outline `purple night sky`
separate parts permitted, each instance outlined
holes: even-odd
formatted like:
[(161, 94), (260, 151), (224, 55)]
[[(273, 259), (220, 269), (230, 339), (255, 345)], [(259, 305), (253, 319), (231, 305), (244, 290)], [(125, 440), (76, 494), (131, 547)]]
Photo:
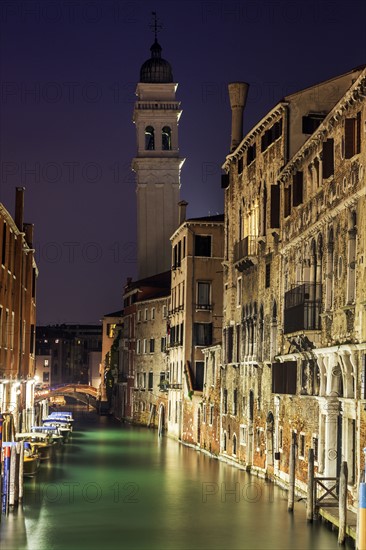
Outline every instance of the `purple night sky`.
[(231, 114), (227, 94), (227, 82), (240, 80), (251, 84), (245, 114), (246, 132), (283, 96), (366, 63), (366, 3), (362, 1), (283, 1), (123, 2), (116, 0), (31, 1), (3, 0), (0, 4), (0, 200), (13, 216), (15, 186), (25, 186), (25, 221), (34, 223), (36, 254), (40, 274), (38, 281), (38, 323), (97, 323), (103, 314), (120, 309), (123, 286), (127, 276), (136, 277), (135, 179), (129, 167), (135, 152), (136, 137), (132, 117), (135, 89), (142, 63), (149, 57), (154, 37), (150, 28), (152, 11), (156, 11), (163, 26), (159, 36), (163, 57), (171, 63), (183, 111), (180, 123), (180, 154), (187, 159), (182, 171), (181, 197), (189, 202), (188, 217), (201, 216), (223, 212), (223, 193), (220, 187), (221, 165), (229, 151)]

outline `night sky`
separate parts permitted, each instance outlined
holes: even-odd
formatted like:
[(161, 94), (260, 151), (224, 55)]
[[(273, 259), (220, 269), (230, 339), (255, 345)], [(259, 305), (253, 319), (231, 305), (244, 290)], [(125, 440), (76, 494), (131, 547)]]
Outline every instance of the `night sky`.
[(250, 83), (244, 126), (246, 132), (275, 104), (285, 95), (340, 74), (366, 62), (366, 1), (254, 1), (120, 2), (116, 0), (1, 1), (0, 5), (0, 159), (1, 165), (0, 200), (13, 216), (15, 186), (25, 186), (25, 221), (35, 224), (36, 259), (39, 269), (37, 310), (38, 324), (59, 323), (97, 323), (103, 315), (122, 308), (122, 290), (128, 276), (136, 277), (135, 178), (129, 166), (135, 153), (136, 139), (132, 116), (135, 89), (142, 63), (150, 57), (150, 47), (154, 39), (151, 12), (156, 11), (163, 26), (159, 36), (163, 57), (171, 63), (183, 112), (180, 123), (180, 153), (187, 159), (182, 171), (181, 198), (188, 201), (188, 217), (203, 216), (223, 212), (223, 193), (220, 187), (221, 165), (229, 151), (231, 116), (227, 93), (227, 82), (240, 80)]

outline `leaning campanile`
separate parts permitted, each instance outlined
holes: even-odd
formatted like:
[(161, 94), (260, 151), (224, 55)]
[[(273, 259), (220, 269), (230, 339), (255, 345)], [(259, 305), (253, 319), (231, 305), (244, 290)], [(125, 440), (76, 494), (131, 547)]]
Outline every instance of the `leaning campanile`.
[(137, 211), (137, 244), (138, 276), (139, 280), (171, 269), (171, 251), (170, 238), (178, 226), (178, 209), (180, 182), (180, 171), (185, 159), (179, 157), (178, 125), (181, 114), (180, 102), (176, 100), (176, 92), (178, 84), (174, 83), (171, 65), (161, 55), (162, 49), (157, 39), (157, 23), (155, 15), (155, 40), (150, 49), (151, 57), (141, 66), (140, 79), (136, 89), (137, 98), (134, 109), (133, 118), (136, 127), (137, 141), (137, 154), (132, 163), (132, 168), (136, 175)]

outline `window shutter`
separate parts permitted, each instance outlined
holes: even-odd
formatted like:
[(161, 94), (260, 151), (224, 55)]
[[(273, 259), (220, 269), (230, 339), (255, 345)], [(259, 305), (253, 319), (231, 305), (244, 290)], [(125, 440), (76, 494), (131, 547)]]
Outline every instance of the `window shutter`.
[(271, 185), (271, 228), (279, 228), (280, 224), (280, 186), (278, 185)]
[(284, 363), (284, 364), (286, 371), (286, 384), (285, 393), (290, 394), (296, 394), (297, 380), (297, 365), (296, 361), (289, 361)]
[(228, 187), (230, 182), (229, 175), (230, 174), (222, 174), (221, 177), (221, 189), (222, 187), (224, 189)]
[(356, 154), (359, 154), (361, 151), (361, 112), (358, 112), (357, 114), (356, 129)]
[(284, 216), (285, 218), (289, 216), (291, 213), (291, 186), (287, 186), (289, 187), (284, 188)]
[(352, 118), (346, 118), (345, 121), (345, 159), (349, 159), (353, 157), (355, 153), (355, 127), (356, 119)]
[(303, 173), (304, 172), (300, 171), (293, 175), (293, 206), (297, 206), (300, 205), (303, 201)]
[(329, 139), (323, 143), (323, 178), (326, 179), (334, 174), (334, 139)]

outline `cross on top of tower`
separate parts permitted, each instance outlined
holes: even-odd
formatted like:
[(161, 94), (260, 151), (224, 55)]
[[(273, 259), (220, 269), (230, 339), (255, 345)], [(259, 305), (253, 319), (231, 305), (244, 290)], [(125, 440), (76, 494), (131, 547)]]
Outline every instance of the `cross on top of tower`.
[(158, 21), (157, 14), (156, 12), (152, 12), (153, 20), (153, 24), (150, 25), (150, 28), (154, 30), (153, 31), (155, 36), (155, 40), (157, 43), (157, 37), (158, 31), (162, 30), (163, 27), (162, 26)]

